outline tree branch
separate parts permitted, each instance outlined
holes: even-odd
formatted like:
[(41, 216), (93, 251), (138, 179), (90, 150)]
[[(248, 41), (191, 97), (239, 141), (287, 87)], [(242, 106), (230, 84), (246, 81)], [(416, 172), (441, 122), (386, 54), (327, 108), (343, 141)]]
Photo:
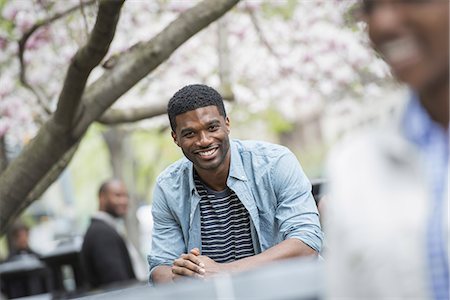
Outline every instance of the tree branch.
[(36, 97), (38, 101), (48, 115), (50, 115), (52, 112), (49, 106), (43, 99), (47, 97), (40, 91), (29, 83), (26, 76), (26, 65), (24, 61), (24, 55), (26, 48), (26, 44), (28, 40), (36, 30), (53, 22), (70, 14), (75, 11), (81, 7), (91, 5), (95, 3), (95, 0), (91, 0), (74, 6), (64, 11), (56, 13), (48, 18), (41, 20), (35, 23), (30, 29), (26, 31), (18, 42), (19, 49), (18, 54), (19, 61), (20, 65), (20, 71), (19, 78), (24, 87), (30, 90)]
[(39, 104), (46, 115), (51, 115), (52, 112), (47, 102), (44, 101), (45, 98), (49, 98), (45, 95), (44, 95), (43, 91), (38, 89), (38, 88), (33, 87), (27, 80), (25, 76), (25, 72), (23, 70), (25, 65), (21, 61), (21, 69), (20, 71), (19, 78), (23, 86), (33, 93), (33, 94), (36, 98), (38, 103)]
[(5, 170), (8, 164), (7, 152), (6, 147), (5, 135), (4, 135), (0, 137), (0, 174)]
[(27, 144), (18, 157), (13, 160), (8, 166), (5, 171), (0, 174), (0, 234), (2, 234), (6, 227), (12, 220), (16, 216), (22, 211), (23, 204), (28, 195), (48, 172), (58, 161), (73, 144), (69, 141), (65, 132), (61, 130), (61, 126), (57, 126), (51, 117), (40, 129), (37, 136)]
[(234, 94), (232, 89), (231, 76), (231, 69), (230, 54), (228, 42), (228, 25), (227, 18), (221, 18), (217, 23), (218, 44), (219, 68), (220, 88), (220, 92), (223, 98), (232, 101), (234, 100)]
[(61, 125), (68, 130), (71, 130), (73, 116), (77, 108), (84, 90), (88, 77), (93, 68), (99, 64), (106, 54), (113, 39), (117, 23), (119, 19), (120, 11), (124, 1), (111, 1), (105, 0), (100, 3), (96, 22), (86, 45), (77, 51), (69, 67), (59, 99), (57, 108), (54, 115), (54, 119), (56, 123)]
[(149, 41), (137, 45), (121, 56), (113, 67), (105, 72), (102, 76), (87, 88), (82, 100), (82, 104), (78, 109), (77, 114), (74, 120), (75, 126), (73, 133), (74, 137), (80, 136), (92, 122), (98, 119), (108, 107), (133, 86), (163, 62), (182, 44), (195, 34), (223, 15), (240, 1), (238, 0), (221, 0), (211, 1), (205, 0), (194, 7), (184, 12), (161, 32)]
[(83, 18), (84, 28), (86, 36), (90, 35), (89, 34), (89, 28), (87, 18), (85, 11), (85, 6), (86, 4), (81, 0), (79, 0), (80, 5), (80, 11)]
[(102, 115), (98, 121), (103, 124), (109, 125), (123, 123), (127, 123), (139, 121), (145, 119), (154, 117), (166, 114), (167, 110), (167, 103), (159, 103), (141, 107), (137, 107), (126, 109), (117, 109), (111, 108)]
[[(11, 217), (11, 221), (12, 220), (19, 216), (21, 212), (29, 206), (33, 202), (43, 194), (47, 189), (59, 176), (65, 169), (73, 157), (77, 150), (79, 145), (79, 141), (69, 149), (61, 158), (57, 163), (53, 165), (51, 169), (45, 174), (28, 194), (25, 199)], [(9, 223), (4, 226), (8, 227)], [(0, 237), (2, 233), (0, 229)]]
[(262, 44), (266, 47), (270, 54), (277, 58), (279, 58), (279, 56), (274, 50), (271, 45), (268, 41), (263, 32), (263, 31), (260, 26), (257, 18), (255, 14), (251, 9), (247, 7), (246, 10), (250, 17), (250, 19), (260, 40)]

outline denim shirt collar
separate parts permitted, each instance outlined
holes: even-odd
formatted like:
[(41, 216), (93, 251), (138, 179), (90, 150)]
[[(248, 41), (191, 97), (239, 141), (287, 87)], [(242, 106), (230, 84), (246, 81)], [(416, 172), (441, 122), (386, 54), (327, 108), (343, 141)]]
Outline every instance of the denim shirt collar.
[(244, 167), (242, 161), (237, 145), (233, 140), (230, 140), (230, 147), (231, 155), (230, 162), (229, 179), (230, 177), (243, 181), (247, 181), (247, 177), (245, 176), (246, 172), (244, 171)]

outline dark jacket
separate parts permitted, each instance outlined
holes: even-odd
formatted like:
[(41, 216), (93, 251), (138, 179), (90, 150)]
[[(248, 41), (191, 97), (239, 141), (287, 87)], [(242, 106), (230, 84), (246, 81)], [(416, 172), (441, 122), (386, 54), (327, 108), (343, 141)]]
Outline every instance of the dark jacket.
[(131, 280), (136, 279), (127, 247), (125, 242), (115, 229), (103, 221), (93, 218), (84, 238), (81, 252), (81, 256), (88, 281), (93, 288), (112, 283), (122, 281)]

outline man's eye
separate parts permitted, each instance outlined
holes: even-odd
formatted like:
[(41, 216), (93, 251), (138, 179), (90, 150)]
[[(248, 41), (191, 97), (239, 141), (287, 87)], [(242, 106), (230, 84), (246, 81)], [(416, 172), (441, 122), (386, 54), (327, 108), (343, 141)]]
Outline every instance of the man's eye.
[(218, 129), (220, 127), (217, 125), (211, 125), (209, 128), (210, 131), (214, 131)]
[(188, 132), (183, 135), (185, 137), (192, 137), (194, 133), (192, 132)]

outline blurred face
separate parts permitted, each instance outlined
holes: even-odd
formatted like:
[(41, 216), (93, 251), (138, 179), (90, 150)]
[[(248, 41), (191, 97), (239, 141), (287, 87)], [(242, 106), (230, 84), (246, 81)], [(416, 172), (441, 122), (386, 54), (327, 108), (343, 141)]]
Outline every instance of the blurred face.
[(217, 171), (224, 170), (228, 171), (230, 158), (229, 147), (230, 149), (229, 134), (229, 119), (221, 116), (216, 106), (207, 106), (191, 111), (176, 116), (176, 128), (172, 135), (174, 141), (182, 150), (185, 156), (193, 163), (195, 168), (200, 174), (205, 171)]
[(362, 0), (364, 17), (368, 25), (369, 35), (376, 49), (382, 54), (397, 78), (406, 83), (419, 93), (432, 89), (437, 85), (448, 84), (449, 58), (449, 0)]
[(122, 182), (118, 181), (112, 181), (108, 186), (105, 192), (100, 195), (100, 210), (104, 211), (110, 214), (115, 217), (123, 217), (127, 213), (128, 203), (129, 198), (127, 190), (125, 186)]
[(28, 248), (28, 244), (29, 232), (26, 230), (19, 230), (16, 234), (14, 242), (16, 250), (24, 250)]

